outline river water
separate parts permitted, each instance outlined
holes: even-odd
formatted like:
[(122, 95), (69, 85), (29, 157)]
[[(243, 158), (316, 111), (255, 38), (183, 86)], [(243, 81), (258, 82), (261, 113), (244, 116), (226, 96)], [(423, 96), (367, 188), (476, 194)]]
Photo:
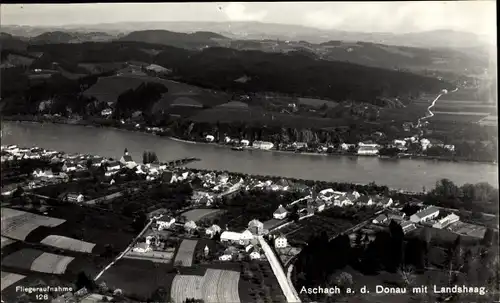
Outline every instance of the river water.
[(374, 157), (364, 157), (305, 155), (267, 151), (234, 151), (223, 147), (201, 143), (195, 144), (176, 141), (167, 138), (141, 133), (108, 128), (99, 128), (71, 125), (54, 124), (48, 123), (44, 124), (3, 121), (2, 126), (2, 145), (15, 144), (19, 146), (36, 146), (71, 153), (83, 153), (96, 154), (107, 157), (121, 158), (125, 147), (137, 162), (141, 162), (143, 150), (155, 151), (161, 161), (173, 160), (188, 157), (199, 157), (202, 161), (192, 163), (188, 167), (238, 172), (251, 174), (280, 176), (296, 178), (340, 182), (368, 183), (373, 181), (381, 185), (415, 191), (421, 191), (424, 186), (430, 190), (439, 179), (447, 178), (458, 184), (484, 182), (497, 186), (498, 182), (497, 166), (492, 164), (465, 162), (444, 162), (431, 160), (385, 159)]

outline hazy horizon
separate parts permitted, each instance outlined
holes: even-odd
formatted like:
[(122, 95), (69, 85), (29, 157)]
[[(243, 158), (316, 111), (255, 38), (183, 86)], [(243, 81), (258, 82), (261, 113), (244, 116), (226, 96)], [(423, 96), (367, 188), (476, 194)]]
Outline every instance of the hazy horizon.
[(126, 22), (202, 22), (257, 21), (257, 22), (305, 26), (325, 30), (337, 30), (361, 32), (384, 32), (397, 34), (437, 30), (449, 30), (471, 32), (496, 40), (496, 2), (489, 0), (483, 1), (397, 2), (277, 2), (173, 3), (106, 3), (84, 4), (3, 4), (0, 11), (1, 23), (5, 25), (20, 25), (48, 27), (121, 23)]

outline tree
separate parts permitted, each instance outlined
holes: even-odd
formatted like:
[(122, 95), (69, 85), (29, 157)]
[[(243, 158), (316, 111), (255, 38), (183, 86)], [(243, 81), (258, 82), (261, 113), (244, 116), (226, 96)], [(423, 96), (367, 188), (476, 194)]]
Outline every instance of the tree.
[(410, 286), (415, 282), (416, 278), (413, 267), (404, 265), (400, 267), (397, 272), (403, 281), (406, 287)]
[(484, 247), (489, 247), (492, 245), (494, 237), (495, 236), (494, 232), (491, 228), (487, 228), (485, 233), (481, 241), (481, 245), (486, 246)]
[(77, 280), (75, 284), (76, 284), (77, 289), (85, 288), (90, 291), (94, 289), (95, 288), (95, 284), (94, 282), (84, 271), (80, 271), (78, 275), (77, 276)]

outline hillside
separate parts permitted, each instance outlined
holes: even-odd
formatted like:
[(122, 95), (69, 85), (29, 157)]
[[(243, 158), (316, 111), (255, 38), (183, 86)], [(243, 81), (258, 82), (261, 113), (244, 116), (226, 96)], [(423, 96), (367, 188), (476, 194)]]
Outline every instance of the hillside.
[(35, 44), (47, 44), (68, 43), (95, 42), (101, 42), (110, 41), (116, 37), (105, 33), (99, 32), (80, 33), (57, 31), (53, 31), (51, 32), (46, 32), (34, 37), (30, 38), (30, 43)]
[[(397, 97), (404, 98), (417, 95), (422, 92), (437, 92), (444, 88), (451, 88), (451, 85), (433, 78), (398, 71), (369, 67), (343, 62), (319, 60), (300, 53), (281, 54), (256, 51), (238, 51), (233, 49), (213, 47), (200, 51), (192, 51), (171, 47), (129, 42), (114, 42), (110, 43), (98, 43), (33, 45), (28, 48), (28, 52), (43, 52), (44, 56), (32, 64), (38, 68), (51, 69), (54, 61), (61, 64), (68, 72), (81, 73), (82, 68), (76, 68), (82, 63), (103, 63), (136, 61), (163, 66), (173, 70), (172, 76), (183, 82), (207, 88), (239, 93), (264, 92), (269, 91), (300, 96), (338, 101), (349, 99), (357, 101), (374, 102), (376, 97)], [(154, 48), (161, 51), (156, 55), (141, 51), (145, 48)], [(243, 83), (233, 81), (243, 76), (247, 76), (250, 80)]]
[(19, 38), (7, 33), (1, 32), (0, 35), (0, 40), (1, 50), (3, 50), (26, 51), (27, 47), (28, 47), (28, 43)]
[[(474, 76), (483, 73), (484, 69), (490, 67), (491, 55), (488, 50), (473, 42), (468, 46), (456, 46), (457, 41), (463, 41), (457, 37), (461, 35), (471, 41), (479, 39), (474, 34), (442, 31), (406, 34), (398, 36), (397, 43), (391, 40), (394, 35), (385, 35), (383, 39), (374, 39), (367, 35), (345, 32), (323, 36), (338, 38), (321, 42), (297, 36), (292, 40), (286, 40), (282, 38), (270, 39), (264, 34), (260, 36), (248, 35), (229, 35), (225, 36), (212, 31), (196, 31), (188, 33), (154, 29), (134, 31), (122, 36), (92, 31), (80, 32), (65, 30), (49, 31), (28, 39), (31, 44), (79, 43), (86, 42), (107, 42), (112, 40), (123, 42), (136, 42), (176, 47), (191, 50), (198, 50), (210, 47), (224, 47), (239, 50), (252, 50), (276, 53), (283, 53), (296, 52), (315, 58), (333, 61), (339, 61), (389, 69), (404, 70), (420, 73), (424, 71), (435, 71), (441, 73), (453, 73), (461, 75)], [(3, 49), (16, 48), (26, 49), (26, 43), (19, 38), (10, 36)], [(411, 41), (434, 41), (433, 47), (428, 47), (426, 42), (422, 42), (418, 47), (402, 46), (406, 40)], [(272, 29), (282, 32), (288, 25), (272, 25)], [(240, 32), (238, 28), (244, 28), (246, 23), (236, 23), (236, 27), (231, 27), (232, 31)], [(160, 50), (147, 47), (141, 51), (157, 54)], [(444, 47), (439, 41), (453, 39)], [(259, 28), (267, 28), (267, 24), (258, 24)], [(14, 28), (11, 32), (18, 33), (21, 28)], [(188, 27), (177, 27), (181, 30)], [(192, 27), (197, 30), (201, 27)]]
[(191, 34), (174, 32), (163, 30), (147, 30), (145, 31), (136, 31), (118, 39), (118, 41), (128, 41), (141, 42), (155, 44), (162, 44), (181, 48), (192, 49), (196, 49), (211, 46), (216, 46), (220, 45), (213, 39), (229, 39), (219, 34), (209, 32), (196, 32)]

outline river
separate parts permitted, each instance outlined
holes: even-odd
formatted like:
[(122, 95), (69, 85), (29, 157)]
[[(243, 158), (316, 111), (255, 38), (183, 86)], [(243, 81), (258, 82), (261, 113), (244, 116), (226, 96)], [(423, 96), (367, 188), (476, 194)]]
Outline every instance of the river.
[(107, 157), (120, 158), (126, 148), (137, 162), (141, 162), (143, 150), (155, 151), (161, 162), (188, 157), (196, 157), (202, 160), (191, 164), (188, 167), (230, 171), (261, 175), (271, 175), (305, 179), (341, 182), (368, 183), (373, 181), (381, 185), (415, 191), (421, 191), (424, 186), (430, 190), (439, 179), (447, 178), (458, 184), (484, 182), (497, 186), (498, 182), (497, 166), (492, 164), (465, 162), (445, 162), (431, 160), (385, 159), (374, 157), (364, 157), (305, 155), (267, 151), (233, 151), (227, 148), (202, 143), (195, 144), (181, 142), (148, 134), (108, 128), (99, 128), (71, 125), (3, 121), (2, 126), (2, 145), (15, 144), (19, 146), (36, 146), (71, 153), (83, 153), (96, 154)]

